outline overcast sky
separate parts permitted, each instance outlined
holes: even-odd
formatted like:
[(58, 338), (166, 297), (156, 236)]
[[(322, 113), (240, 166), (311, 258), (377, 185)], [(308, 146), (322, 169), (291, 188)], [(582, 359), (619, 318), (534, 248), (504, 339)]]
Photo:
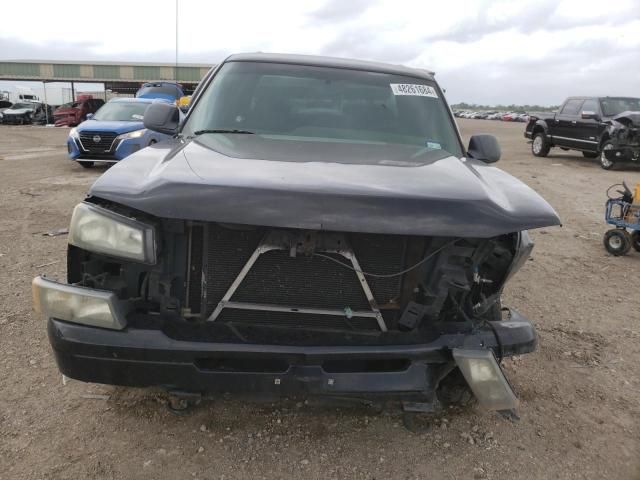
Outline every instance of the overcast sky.
[[(583, 94), (640, 95), (640, 0), (536, 0), (532, 1), (498, 0), (394, 0), (283, 0), (227, 1), (179, 0), (179, 60), (185, 62), (216, 63), (230, 53), (253, 51), (318, 54), (400, 63), (434, 70), (450, 102), (558, 104), (567, 96)], [(0, 59), (92, 60), (173, 62), (175, 58), (175, 0), (39, 1), (22, 0), (3, 3), (0, 33)]]

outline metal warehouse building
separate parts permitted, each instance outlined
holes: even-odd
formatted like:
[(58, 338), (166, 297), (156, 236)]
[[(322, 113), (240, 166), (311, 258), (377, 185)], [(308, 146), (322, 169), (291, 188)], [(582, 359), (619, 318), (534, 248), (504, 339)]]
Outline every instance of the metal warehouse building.
[(200, 80), (212, 66), (204, 64), (181, 64), (176, 68), (176, 64), (162, 63), (99, 62), (67, 61), (11, 60), (0, 62), (0, 80), (17, 81), (70, 82), (73, 91), (76, 83), (103, 83), (106, 90), (110, 90), (117, 93), (135, 93), (142, 83), (149, 81), (166, 80), (172, 80), (180, 82), (187, 93), (191, 93), (195, 88)]

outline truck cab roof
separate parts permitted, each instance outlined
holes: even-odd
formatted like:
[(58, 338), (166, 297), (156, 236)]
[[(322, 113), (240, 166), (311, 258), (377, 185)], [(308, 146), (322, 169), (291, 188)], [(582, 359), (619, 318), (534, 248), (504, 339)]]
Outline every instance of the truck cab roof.
[(430, 80), (434, 80), (435, 72), (423, 69), (413, 68), (405, 66), (369, 61), (335, 57), (292, 54), (266, 53), (258, 52), (256, 53), (246, 53), (234, 54), (228, 57), (224, 62), (255, 62), (288, 64), (314, 66), (349, 69), (392, 74), (425, 78)]

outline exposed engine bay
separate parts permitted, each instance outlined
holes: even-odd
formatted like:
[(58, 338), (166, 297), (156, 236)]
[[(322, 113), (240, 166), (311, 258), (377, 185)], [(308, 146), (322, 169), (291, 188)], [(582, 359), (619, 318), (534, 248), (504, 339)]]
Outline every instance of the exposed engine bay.
[(533, 245), (525, 232), (485, 239), (432, 237), (315, 231), (144, 218), (161, 232), (158, 261), (155, 265), (128, 262), (69, 246), (69, 284), (114, 291), (122, 299), (132, 302), (131, 324), (141, 323), (170, 331), (182, 330), (181, 338), (189, 331), (207, 332), (212, 335), (225, 330), (219, 341), (309, 343), (312, 331), (321, 334), (322, 342), (385, 342), (385, 336), (393, 343), (404, 335), (407, 342), (424, 341), (424, 335), (432, 335), (436, 326), (449, 322), (466, 323), (470, 329), (483, 322), (501, 320), (500, 294), (507, 278), (527, 257)]

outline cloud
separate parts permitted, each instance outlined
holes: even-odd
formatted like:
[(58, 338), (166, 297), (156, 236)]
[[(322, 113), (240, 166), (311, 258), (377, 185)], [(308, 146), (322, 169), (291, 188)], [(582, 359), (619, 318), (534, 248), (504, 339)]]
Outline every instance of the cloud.
[(313, 23), (317, 22), (326, 23), (342, 22), (344, 21), (355, 22), (368, 8), (372, 2), (368, 0), (329, 0), (319, 8), (313, 11), (309, 16), (309, 20)]
[[(483, 103), (556, 103), (569, 94), (587, 93), (636, 95), (640, 72), (635, 67), (640, 49), (640, 11), (635, 0), (616, 0), (615, 8), (603, 8), (600, 0), (448, 0), (444, 2), (425, 2), (421, 0), (276, 0), (272, 2), (237, 0), (220, 4), (195, 0), (179, 0), (179, 57), (181, 62), (215, 64), (233, 52), (264, 51), (330, 55), (405, 64), (436, 71), (438, 80), (447, 88), (449, 100)], [(22, 1), (3, 5), (3, 16), (18, 19), (27, 8), (49, 20), (26, 32), (19, 22), (4, 22), (0, 37), (0, 58), (172, 62), (175, 58), (175, 18), (172, 1), (160, 0), (161, 8), (149, 8), (145, 1), (113, 0), (107, 10), (79, 0), (70, 0), (64, 10), (51, 2)], [(73, 36), (61, 41), (61, 33), (70, 22), (67, 11), (81, 11), (98, 19), (90, 29), (72, 29)]]
[(411, 62), (422, 52), (423, 46), (418, 44), (393, 41), (376, 41), (376, 33), (366, 28), (355, 28), (342, 32), (323, 46), (318, 52), (322, 55), (366, 59), (398, 64)]

